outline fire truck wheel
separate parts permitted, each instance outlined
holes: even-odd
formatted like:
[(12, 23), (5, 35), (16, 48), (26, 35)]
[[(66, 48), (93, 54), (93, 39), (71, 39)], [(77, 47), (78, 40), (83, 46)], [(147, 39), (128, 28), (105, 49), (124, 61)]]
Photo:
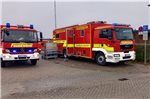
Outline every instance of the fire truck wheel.
[(122, 61), (118, 63), (121, 63), (119, 64), (125, 65), (126, 61)]
[(98, 53), (96, 56), (96, 60), (97, 64), (102, 65), (102, 66), (106, 65), (106, 59), (103, 53)]
[(6, 62), (1, 60), (1, 67), (6, 67)]
[(31, 60), (31, 64), (34, 65), (38, 64), (37, 63), (37, 60)]

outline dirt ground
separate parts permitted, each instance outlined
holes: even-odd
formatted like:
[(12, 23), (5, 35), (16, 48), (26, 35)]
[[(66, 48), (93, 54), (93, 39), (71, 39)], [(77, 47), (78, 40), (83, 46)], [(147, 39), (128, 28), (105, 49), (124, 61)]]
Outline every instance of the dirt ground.
[(108, 64), (108, 66), (100, 66), (95, 63), (91, 60), (84, 59), (80, 58), (71, 58), (66, 62), (61, 58), (56, 58), (58, 59), (40, 60), (36, 66), (32, 66), (27, 63), (20, 63), (10, 64), (5, 68), (1, 68), (2, 80), (2, 99), (150, 99), (150, 66), (145, 66), (141, 64), (137, 64), (135, 63), (129, 62), (125, 64)]

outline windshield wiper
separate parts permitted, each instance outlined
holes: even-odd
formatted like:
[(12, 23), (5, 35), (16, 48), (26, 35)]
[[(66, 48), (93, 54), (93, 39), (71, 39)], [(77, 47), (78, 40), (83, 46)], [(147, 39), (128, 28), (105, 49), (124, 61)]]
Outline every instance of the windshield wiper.
[(21, 41), (13, 40), (9, 40), (11, 41), (4, 40), (5, 42), (14, 43), (19, 43)]
[(32, 43), (37, 42), (37, 41), (25, 40), (27, 41), (23, 41), (21, 42)]

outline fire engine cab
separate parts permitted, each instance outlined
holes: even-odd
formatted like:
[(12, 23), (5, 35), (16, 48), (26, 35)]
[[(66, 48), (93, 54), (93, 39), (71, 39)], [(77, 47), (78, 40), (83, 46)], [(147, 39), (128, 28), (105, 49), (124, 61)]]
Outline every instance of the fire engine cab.
[[(1, 65), (2, 67), (6, 66), (7, 61), (8, 62), (17, 61), (21, 61), (26, 60), (24, 61), (30, 60), (32, 65), (36, 65), (37, 61), (38, 59), (39, 61), (39, 55), (38, 46), (39, 48), (38, 39), (38, 31), (35, 30), (33, 26), (34, 25), (26, 26), (21, 25), (13, 26), (15, 25), (10, 25), (10, 23), (6, 23), (6, 25), (0, 25), (0, 31), (1, 29), (0, 38), (0, 51)], [(40, 32), (39, 31), (40, 35), (41, 41), (42, 39), (42, 33)]]
[(133, 29), (129, 26), (131, 25), (122, 24), (118, 24), (116, 23), (112, 24), (108, 24), (104, 21), (99, 21), (97, 22), (93, 21), (95, 22), (90, 22), (86, 24), (78, 25), (71, 26), (57, 29), (53, 31), (53, 42), (56, 42), (58, 47), (58, 50), (60, 54), (67, 54), (67, 56), (71, 56), (82, 57), (91, 59), (95, 59), (98, 64), (102, 65), (106, 65), (107, 62), (113, 63), (124, 62), (130, 60), (135, 60), (135, 41), (133, 35)]

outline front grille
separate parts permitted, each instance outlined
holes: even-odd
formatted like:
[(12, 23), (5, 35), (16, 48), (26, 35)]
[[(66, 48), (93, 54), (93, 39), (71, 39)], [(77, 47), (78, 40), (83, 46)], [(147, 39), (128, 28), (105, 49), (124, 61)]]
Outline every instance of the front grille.
[(9, 49), (10, 53), (33, 53), (34, 49), (35, 48), (11, 48)]
[(127, 56), (123, 57), (123, 59), (128, 59), (132, 57), (130, 56)]
[(132, 49), (133, 47), (133, 45), (120, 45), (120, 48), (124, 50), (125, 49)]

